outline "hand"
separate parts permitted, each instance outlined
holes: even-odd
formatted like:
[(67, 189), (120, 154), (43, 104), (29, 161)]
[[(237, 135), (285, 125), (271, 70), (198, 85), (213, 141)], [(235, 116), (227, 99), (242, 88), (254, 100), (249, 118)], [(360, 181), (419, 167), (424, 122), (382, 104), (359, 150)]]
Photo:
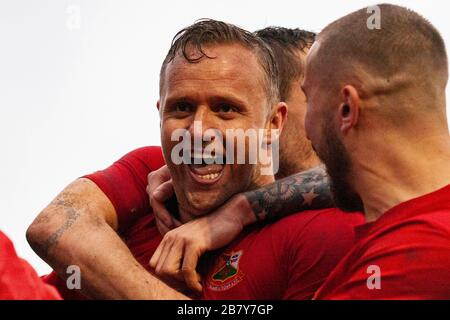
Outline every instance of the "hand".
[(155, 216), (157, 228), (163, 235), (174, 228), (181, 225), (181, 223), (171, 215), (165, 207), (165, 203), (174, 193), (171, 176), (166, 165), (159, 169), (148, 174), (148, 182), (147, 191), (152, 209)]
[(180, 280), (184, 280), (189, 288), (200, 293), (202, 289), (200, 276), (196, 271), (196, 267), (199, 259), (204, 252), (214, 250), (222, 247), (228, 244), (238, 236), (246, 223), (245, 218), (251, 210), (249, 205), (245, 197), (241, 195), (237, 195), (215, 212), (203, 217), (196, 219), (166, 233), (162, 241), (155, 252), (150, 261), (150, 266), (155, 269), (157, 275), (163, 277), (170, 277)]

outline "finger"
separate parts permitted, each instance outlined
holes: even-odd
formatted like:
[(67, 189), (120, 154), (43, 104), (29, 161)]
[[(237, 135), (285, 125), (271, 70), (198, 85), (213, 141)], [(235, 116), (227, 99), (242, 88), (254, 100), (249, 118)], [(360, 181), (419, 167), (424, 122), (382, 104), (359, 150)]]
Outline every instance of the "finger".
[(170, 170), (169, 170), (167, 165), (162, 166), (158, 171), (160, 172), (162, 178), (166, 181), (170, 179), (171, 179)]
[(168, 181), (166, 181), (161, 184), (155, 188), (151, 195), (152, 195), (154, 200), (161, 202), (163, 202), (169, 199), (173, 196), (174, 192), (172, 181), (171, 179)]
[(171, 180), (164, 183), (156, 188), (154, 192), (150, 194), (150, 205), (151, 205), (157, 220), (159, 220), (165, 225), (164, 230), (166, 232), (161, 232), (162, 230), (159, 231), (164, 234), (175, 226), (175, 222), (173, 221), (172, 216), (165, 206), (164, 202), (172, 196), (174, 192)]
[(149, 186), (154, 186), (156, 187), (162, 183), (171, 179), (170, 172), (168, 169), (167, 165), (165, 165), (157, 170), (150, 172), (147, 177)]
[(182, 272), (184, 279), (188, 287), (195, 291), (200, 292), (202, 291), (201, 279), (200, 275), (196, 272), (196, 268), (197, 264), (200, 254), (193, 247), (188, 245), (187, 247), (186, 245), (183, 259)]
[(180, 240), (181, 241), (175, 241), (168, 252), (168, 254), (165, 259), (161, 268), (160, 272), (163, 277), (167, 277), (174, 278), (180, 281), (185, 280), (181, 272), (181, 262), (183, 254), (184, 248), (184, 242)]
[(155, 270), (158, 275), (162, 274), (164, 263), (171, 250), (174, 243), (173, 239), (169, 241), (167, 241), (162, 249), (160, 256), (157, 263), (156, 268)]
[(147, 186), (146, 190), (151, 200), (152, 196), (152, 194), (158, 187), (167, 182), (171, 180), (170, 174), (168, 169), (167, 166), (165, 166), (155, 171), (150, 172), (147, 177)]
[(163, 251), (164, 247), (166, 244), (166, 240), (164, 237), (163, 239), (160, 244), (159, 244), (152, 257), (150, 260), (149, 265), (154, 269), (156, 269), (158, 262)]
[(180, 221), (172, 217), (172, 221), (173, 221), (174, 228), (180, 227), (182, 224)]
[(157, 222), (159, 221), (163, 226), (164, 224), (164, 230), (168, 230), (166, 232), (174, 228), (175, 224), (173, 220), (172, 216), (169, 211), (168, 211), (164, 205), (158, 202), (152, 202), (152, 208)]
[(157, 228), (161, 235), (164, 235), (171, 230), (172, 229), (170, 229), (163, 223), (159, 220), (157, 219), (155, 219)]

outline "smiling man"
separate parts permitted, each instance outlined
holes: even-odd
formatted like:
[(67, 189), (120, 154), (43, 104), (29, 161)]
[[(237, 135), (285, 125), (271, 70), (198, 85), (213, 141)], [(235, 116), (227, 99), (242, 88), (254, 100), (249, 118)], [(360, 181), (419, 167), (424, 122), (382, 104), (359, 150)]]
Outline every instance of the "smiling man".
[[(199, 288), (195, 270), (197, 259), (205, 252), (220, 248), (231, 242), (242, 229), (242, 224), (255, 218), (262, 219), (269, 217), (273, 220), (306, 209), (332, 207), (331, 197), (327, 197), (329, 190), (328, 181), (320, 162), (306, 136), (304, 125), (306, 106), (305, 96), (299, 85), (303, 79), (306, 56), (315, 38), (315, 34), (304, 30), (279, 27), (267, 27), (254, 33), (271, 47), (278, 69), (280, 100), (286, 102), (289, 107), (289, 115), (280, 137), (279, 160), (279, 169), (276, 174), (277, 182), (236, 196), (215, 212), (202, 219), (197, 219), (171, 231), (165, 237), (151, 262), (153, 266), (157, 265), (161, 257), (190, 262), (182, 265), (171, 265), (165, 264), (159, 269), (160, 273), (170, 276), (183, 274), (187, 284), (193, 288)], [(165, 233), (172, 229), (169, 224), (180, 225), (178, 221), (167, 211), (164, 204), (174, 193), (168, 168), (164, 167), (149, 174), (149, 184), (148, 189), (150, 200), (160, 231)], [(168, 250), (167, 255), (158, 255), (160, 251), (164, 252)], [(235, 211), (241, 212), (241, 216), (236, 216)], [(159, 198), (154, 197), (154, 193), (159, 193)], [(282, 179), (291, 175), (295, 176)]]
[[(214, 44), (214, 39), (208, 43), (208, 30), (193, 29), (191, 37), (183, 38), (173, 46), (162, 67), (160, 100), (158, 104), (161, 115), (161, 133), (162, 149), (173, 180), (182, 222), (186, 222), (197, 216), (206, 214), (213, 208), (217, 207), (237, 192), (241, 192), (253, 187), (265, 185), (274, 181), (273, 174), (267, 175), (261, 174), (261, 165), (258, 161), (253, 165), (249, 164), (249, 158), (243, 159), (245, 163), (238, 163), (237, 154), (242, 153), (248, 156), (256, 144), (260, 145), (264, 143), (270, 146), (272, 141), (257, 141), (246, 135), (241, 140), (237, 140), (237, 131), (257, 134), (266, 130), (268, 135), (265, 139), (271, 140), (270, 130), (282, 129), (287, 113), (287, 106), (279, 101), (277, 82), (271, 75), (277, 72), (266, 47), (259, 48), (250, 43), (251, 37), (247, 34), (232, 34), (237, 30), (227, 30), (223, 36), (236, 37), (236, 43), (226, 41), (220, 45)], [(181, 142), (173, 140), (173, 133), (185, 129), (186, 139), (193, 139), (191, 144), (181, 152), (190, 153), (187, 159), (189, 163), (175, 164), (173, 149)], [(213, 134), (209, 139), (215, 143), (213, 164), (205, 164), (203, 157), (207, 144), (205, 140), (208, 130)], [(240, 36), (243, 43), (248, 42), (249, 49), (238, 42)], [(179, 50), (182, 50), (184, 60), (177, 57)], [(272, 159), (270, 147), (267, 154)], [(232, 144), (234, 148), (226, 149)], [(200, 45), (204, 46), (199, 50)]]
[[(237, 193), (253, 188), (266, 186), (275, 180), (273, 174), (263, 174), (263, 161), (250, 162), (252, 141), (249, 137), (239, 142), (235, 135), (230, 148), (228, 131), (264, 132), (255, 142), (269, 160), (277, 156), (271, 152), (277, 137), (271, 130), (282, 130), (286, 118), (287, 106), (279, 100), (277, 68), (271, 49), (260, 39), (236, 26), (213, 20), (202, 20), (183, 30), (176, 36), (161, 69), (159, 112), (161, 117), (161, 135), (162, 147), (145, 147), (131, 152), (106, 169), (87, 176), (72, 183), (45, 209), (29, 229), (28, 238), (32, 246), (64, 278), (67, 265), (80, 265), (82, 280), (82, 292), (92, 298), (125, 298), (172, 299), (185, 297), (154, 277), (164, 266), (190, 262), (167, 257), (167, 251), (155, 253), (161, 240), (146, 192), (147, 175), (167, 163), (171, 173), (177, 200), (171, 200), (169, 205), (175, 208), (180, 219), (184, 223), (209, 213)], [(309, 299), (334, 266), (354, 242), (353, 226), (361, 222), (360, 214), (345, 214), (335, 209), (318, 211), (308, 211), (293, 215), (270, 225), (258, 224), (245, 229), (234, 243), (202, 259), (200, 271), (204, 277), (202, 299)], [(181, 131), (184, 138), (195, 140), (175, 157), (173, 151), (182, 141), (173, 138), (175, 133)], [(74, 296), (53, 273), (47, 280), (57, 285), (66, 298)], [(220, 134), (199, 145), (195, 141), (203, 138), (208, 130)], [(219, 136), (226, 138), (212, 153), (207, 153), (208, 146), (217, 141)], [(244, 147), (245, 163), (230, 161)], [(154, 269), (148, 265), (153, 253), (162, 257)], [(181, 284), (171, 282), (172, 287), (183, 290)], [(236, 220), (240, 219), (241, 212), (235, 211)], [(196, 129), (199, 122), (202, 130)], [(208, 163), (212, 158), (217, 163)]]

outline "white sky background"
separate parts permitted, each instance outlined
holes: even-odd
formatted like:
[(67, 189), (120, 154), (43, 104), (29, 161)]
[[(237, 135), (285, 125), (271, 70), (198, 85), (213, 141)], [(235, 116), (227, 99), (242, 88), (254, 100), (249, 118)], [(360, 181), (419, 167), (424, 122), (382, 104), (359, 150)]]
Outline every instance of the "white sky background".
[[(251, 31), (272, 25), (301, 28), (317, 32), (334, 20), (354, 10), (376, 4), (372, 1), (277, 0), (273, 1), (252, 0), (204, 1), (189, 1), (61, 0), (0, 0), (0, 229), (12, 239), (20, 256), (26, 259), (42, 274), (51, 269), (32, 252), (25, 239), (25, 230), (34, 218), (63, 187), (79, 176), (104, 168), (129, 151), (145, 145), (159, 145), (159, 120), (155, 105), (158, 97), (158, 76), (161, 63), (176, 32), (200, 18), (215, 18), (236, 24)], [(449, 49), (450, 37), (450, 21), (444, 0), (434, 1), (389, 1), (412, 8), (425, 16), (441, 31)], [(71, 18), (78, 9), (80, 13), (79, 29)]]

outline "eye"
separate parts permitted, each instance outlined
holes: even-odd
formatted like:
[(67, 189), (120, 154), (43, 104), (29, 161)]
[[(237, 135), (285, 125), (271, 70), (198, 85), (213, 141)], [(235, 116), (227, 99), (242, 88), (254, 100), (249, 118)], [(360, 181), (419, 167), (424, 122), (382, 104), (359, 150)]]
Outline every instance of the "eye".
[(193, 106), (191, 104), (184, 102), (180, 102), (175, 105), (174, 104), (173, 110), (177, 112), (184, 112), (182, 113), (192, 112), (193, 110)]
[(234, 109), (232, 105), (226, 103), (222, 103), (217, 106), (217, 112), (224, 113), (229, 113), (234, 111)]

